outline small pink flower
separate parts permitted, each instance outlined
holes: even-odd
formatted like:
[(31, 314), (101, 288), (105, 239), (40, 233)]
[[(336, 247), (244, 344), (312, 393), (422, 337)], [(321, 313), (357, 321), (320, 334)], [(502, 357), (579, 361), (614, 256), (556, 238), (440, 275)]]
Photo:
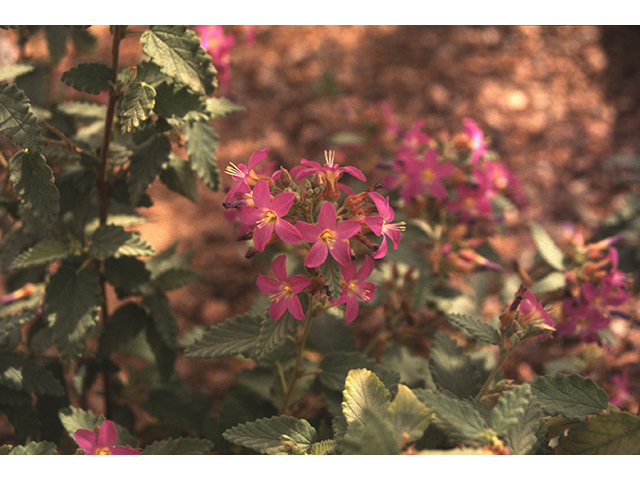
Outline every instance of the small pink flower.
[(256, 250), (262, 252), (275, 230), (279, 238), (287, 243), (296, 244), (302, 239), (296, 227), (282, 218), (287, 215), (295, 199), (295, 194), (291, 192), (282, 192), (271, 199), (269, 187), (267, 181), (260, 181), (255, 184), (252, 197), (255, 208), (244, 205), (238, 206), (238, 216), (243, 223), (254, 226), (253, 238)]
[(522, 320), (523, 325), (539, 320), (543, 320), (543, 324), (554, 327), (554, 322), (550, 317), (548, 312), (536, 298), (533, 293), (528, 290), (522, 293), (522, 299), (519, 305), (519, 310), (524, 316)]
[(405, 230), (405, 222), (391, 223), (394, 218), (394, 211), (389, 205), (389, 198), (383, 196), (376, 192), (369, 192), (368, 194), (376, 206), (380, 215), (365, 217), (364, 221), (375, 235), (383, 237), (380, 247), (373, 257), (377, 259), (385, 256), (387, 252), (387, 236), (392, 240), (394, 250), (398, 248), (398, 245), (401, 239), (401, 231)]
[(346, 322), (350, 323), (357, 317), (359, 306), (358, 299), (365, 301), (369, 301), (373, 298), (375, 286), (372, 282), (365, 281), (373, 271), (374, 263), (372, 257), (366, 256), (364, 262), (359, 271), (357, 272), (355, 263), (351, 262), (342, 266), (342, 270), (344, 283), (339, 298), (331, 303), (335, 305), (342, 304), (346, 304)]
[(492, 211), (492, 207), (487, 195), (486, 187), (482, 184), (475, 186), (464, 184), (458, 184), (456, 188), (457, 199), (445, 203), (445, 208), (451, 212), (457, 212), (462, 222), (477, 218), (486, 218), (490, 217)]
[(197, 25), (195, 29), (201, 40), (201, 46), (208, 52), (217, 71), (217, 76), (222, 86), (228, 91), (230, 87), (231, 76), (230, 75), (230, 68), (231, 64), (230, 55), (231, 49), (235, 42), (234, 35), (225, 35), (223, 28), (219, 25)]
[(248, 165), (241, 164), (237, 165), (230, 163), (224, 171), (229, 174), (236, 183), (230, 190), (226, 196), (225, 203), (227, 203), (243, 199), (250, 193), (251, 189), (257, 182), (262, 180), (267, 181), (274, 179), (268, 175), (268, 172), (257, 172), (257, 165), (267, 158), (267, 153), (271, 148), (264, 148), (258, 150), (252, 154), (248, 161)]
[(340, 195), (339, 188), (349, 194), (353, 194), (353, 190), (337, 182), (342, 177), (344, 173), (348, 173), (362, 181), (366, 181), (366, 178), (362, 172), (355, 167), (349, 166), (341, 167), (333, 161), (335, 160), (334, 152), (325, 152), (325, 164), (321, 166), (319, 163), (303, 159), (299, 162), (307, 167), (297, 166), (291, 170), (291, 174), (295, 176), (296, 180), (299, 180), (310, 175), (317, 174), (319, 180), (321, 184), (325, 184), (324, 194), (324, 198), (331, 200), (337, 199)]
[(275, 321), (279, 319), (285, 312), (288, 309), (295, 319), (302, 320), (305, 318), (302, 309), (300, 301), (297, 295), (311, 284), (310, 279), (300, 275), (287, 276), (286, 267), (286, 255), (279, 255), (273, 262), (272, 266), (276, 279), (271, 278), (260, 274), (257, 279), (257, 287), (264, 293), (270, 295), (272, 300), (269, 309), (270, 317)]
[(475, 164), (487, 153), (483, 132), (479, 129), (474, 121), (466, 117), (463, 121), (465, 126), (463, 133), (467, 135), (470, 140), (472, 153), (470, 161), (471, 165)]
[(342, 265), (348, 264), (351, 260), (351, 256), (346, 241), (360, 231), (361, 225), (359, 221), (355, 220), (348, 220), (337, 223), (337, 217), (335, 209), (332, 203), (326, 202), (322, 205), (316, 225), (300, 221), (296, 225), (302, 237), (305, 242), (313, 243), (307, 256), (304, 263), (306, 267), (311, 268), (317, 267), (325, 261), (329, 252), (338, 263)]
[(630, 397), (629, 386), (629, 371), (625, 368), (621, 375), (614, 375), (610, 378), (616, 388), (615, 393), (609, 398), (609, 402), (621, 408), (625, 407)]
[(109, 420), (105, 420), (102, 424), (98, 433), (85, 429), (79, 429), (72, 435), (80, 447), (84, 450), (87, 455), (137, 455), (140, 453), (136, 449), (124, 446), (115, 446), (117, 439), (117, 432), (114, 424)]
[(453, 169), (453, 163), (449, 162), (440, 163), (438, 159), (438, 155), (436, 151), (432, 149), (427, 149), (421, 161), (411, 157), (403, 161), (405, 173), (408, 180), (400, 189), (400, 196), (408, 203), (414, 198), (418, 197), (426, 193), (431, 196), (438, 199), (447, 199), (448, 193), (441, 181), (449, 177)]

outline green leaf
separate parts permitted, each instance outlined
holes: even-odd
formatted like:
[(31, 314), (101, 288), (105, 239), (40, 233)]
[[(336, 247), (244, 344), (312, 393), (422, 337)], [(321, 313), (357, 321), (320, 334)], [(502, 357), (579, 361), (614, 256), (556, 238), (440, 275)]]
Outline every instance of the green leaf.
[(48, 441), (34, 442), (32, 441), (23, 446), (21, 445), (15, 446), (9, 453), (9, 455), (57, 455), (57, 448), (56, 444)]
[(154, 111), (160, 116), (167, 118), (176, 118), (188, 121), (209, 121), (212, 117), (206, 110), (206, 105), (205, 98), (185, 86), (171, 82), (164, 81), (155, 86), (156, 92), (156, 97)]
[(65, 392), (62, 386), (50, 371), (31, 360), (13, 351), (0, 350), (0, 384), (4, 385), (14, 390), (42, 395), (63, 396)]
[(182, 437), (180, 438), (171, 438), (155, 442), (147, 446), (141, 451), (141, 455), (204, 455), (209, 453), (213, 448), (213, 443), (206, 439)]
[(580, 455), (640, 455), (640, 417), (627, 412), (615, 411), (614, 412), (601, 414), (589, 419), (583, 424), (572, 427), (566, 436), (562, 437), (557, 448), (557, 454)]
[(212, 94), (217, 86), (216, 71), (211, 62), (211, 58), (201, 46), (201, 41), (192, 30), (188, 30), (186, 26), (176, 25), (172, 26), (153, 26), (143, 33), (140, 40), (143, 52), (150, 57), (153, 62), (158, 65), (163, 73), (173, 78), (177, 81), (187, 86), (197, 93), (207, 95)]
[(547, 275), (535, 283), (530, 289), (532, 293), (537, 294), (555, 291), (562, 289), (566, 286), (566, 275), (562, 272), (552, 272)]
[(298, 329), (300, 322), (293, 317), (288, 311), (276, 322), (268, 316), (263, 319), (260, 326), (260, 333), (257, 340), (256, 350), (253, 356), (256, 360), (260, 360), (266, 357), (270, 354), (277, 351), (287, 340), (287, 336), (294, 336)]
[(22, 253), (15, 258), (11, 265), (11, 269), (20, 269), (47, 264), (57, 260), (63, 259), (70, 255), (71, 252), (69, 246), (62, 242), (52, 239), (48, 239), (40, 242), (28, 250)]
[(13, 330), (23, 324), (36, 317), (36, 312), (28, 310), (6, 315), (0, 317), (0, 339), (7, 333)]
[(255, 450), (263, 454), (277, 454), (284, 453), (283, 436), (295, 442), (296, 446), (305, 451), (309, 450), (316, 440), (318, 432), (305, 420), (287, 416), (274, 416), (239, 425), (227, 430), (223, 433), (223, 438), (231, 443)]
[(99, 339), (98, 356), (106, 357), (131, 340), (144, 328), (146, 320), (148, 316), (145, 310), (139, 305), (133, 302), (129, 302), (122, 305), (115, 310), (110, 317), (101, 334)]
[(106, 113), (106, 105), (80, 101), (72, 101), (63, 103), (57, 106), (57, 110), (65, 114), (79, 119), (92, 121), (100, 120), (104, 120)]
[(204, 332), (202, 337), (190, 345), (185, 348), (185, 357), (196, 358), (215, 358), (230, 355), (243, 355), (249, 357), (254, 353), (257, 345), (257, 340), (260, 334), (261, 324), (263, 317), (254, 315), (241, 315), (225, 321)]
[(340, 295), (342, 287), (341, 281), (342, 275), (342, 271), (339, 263), (330, 255), (328, 255), (325, 261), (321, 264), (319, 268), (322, 275), (328, 291), (328, 295), (336, 301)]
[(99, 272), (94, 267), (90, 265), (78, 270), (78, 265), (74, 263), (63, 263), (51, 277), (45, 291), (45, 305), (47, 319), (53, 332), (54, 342), (61, 356), (66, 362), (73, 361), (82, 353), (85, 341), (98, 321), (98, 312), (102, 302), (102, 297)]
[(337, 442), (337, 447), (340, 453), (350, 455), (396, 455), (400, 454), (400, 450), (393, 427), (389, 421), (385, 419), (383, 415), (378, 412), (365, 407), (362, 411), (360, 417), (360, 421), (349, 424), (343, 437), (339, 438)]
[(336, 448), (336, 444), (335, 440), (330, 439), (314, 443), (311, 447), (308, 452), (309, 455), (324, 455), (334, 453)]
[(110, 83), (113, 78), (113, 70), (107, 65), (99, 63), (80, 63), (62, 74), (61, 81), (79, 91), (91, 94), (98, 94), (110, 90)]
[(182, 287), (196, 280), (200, 277), (200, 273), (190, 268), (169, 268), (158, 275), (154, 280), (154, 282), (157, 288), (163, 291), (171, 291)]
[(531, 399), (531, 388), (529, 384), (524, 384), (505, 392), (501, 395), (492, 411), (490, 421), (491, 428), (500, 436), (504, 435), (514, 426), (522, 422), (526, 411)]
[(355, 369), (350, 371), (346, 379), (343, 393), (342, 412), (346, 418), (348, 424), (356, 422), (364, 423), (363, 414), (364, 409), (369, 409), (383, 417), (390, 404), (390, 393), (379, 378), (372, 372), (366, 369)]
[(184, 132), (186, 147), (186, 151), (191, 167), (207, 187), (216, 192), (220, 187), (220, 174), (216, 162), (215, 152), (218, 146), (218, 137), (212, 126), (208, 123), (202, 122), (188, 123)]
[(178, 330), (176, 321), (169, 301), (166, 295), (160, 292), (156, 292), (144, 298), (145, 302), (150, 311), (150, 315), (157, 331), (166, 345), (173, 348), (176, 344), (176, 339)]
[(399, 445), (405, 444), (420, 439), (430, 423), (433, 411), (424, 405), (406, 385), (398, 385), (398, 392), (396, 396), (389, 406), (386, 412), (386, 417), (394, 427)]
[(461, 398), (474, 397), (479, 391), (483, 383), (478, 367), (471, 356), (467, 354), (462, 346), (458, 345), (456, 341), (443, 331), (439, 331), (434, 336), (429, 356), (429, 366), (434, 383), (441, 388), (450, 392)]
[(169, 161), (165, 166), (160, 175), (160, 179), (169, 189), (178, 193), (196, 204), (199, 197), (199, 193), (196, 173), (190, 166), (189, 162), (183, 160), (175, 155), (170, 155)]
[(560, 374), (552, 377), (546, 376), (537, 377), (531, 384), (532, 391), (545, 413), (550, 416), (561, 415), (570, 420), (582, 420), (585, 416), (599, 413), (608, 407), (608, 396), (605, 390), (599, 387), (593, 380), (585, 378), (577, 374), (566, 375)]
[(24, 92), (13, 84), (3, 83), (0, 86), (0, 133), (8, 138), (16, 145), (26, 149), (38, 151), (42, 148), (43, 136), (36, 117), (31, 111), (29, 99), (25, 96)]
[(101, 424), (105, 419), (104, 415), (97, 415), (92, 412), (84, 410), (71, 406), (61, 409), (58, 415), (63, 426), (71, 437), (78, 429), (86, 429), (92, 431), (97, 424)]
[(135, 130), (143, 124), (148, 118), (155, 105), (156, 90), (151, 86), (143, 82), (133, 82), (128, 87), (123, 94), (121, 103), (118, 111), (118, 115), (121, 123), (121, 129), (122, 133), (129, 133)]
[(94, 257), (104, 259), (112, 257), (117, 258), (124, 256), (151, 256), (155, 254), (155, 249), (144, 240), (143, 240), (139, 232), (131, 231), (127, 231), (121, 226), (108, 224), (98, 227), (91, 236), (91, 243), (89, 247), (89, 254)]
[(428, 407), (434, 411), (438, 418), (451, 428), (458, 432), (462, 440), (468, 440), (479, 443), (483, 445), (487, 442), (486, 433), (489, 428), (486, 421), (481, 414), (470, 401), (457, 399), (447, 394), (438, 391), (417, 389), (413, 391), (419, 399)]
[(168, 161), (171, 150), (171, 143), (167, 136), (160, 134), (151, 137), (138, 147), (134, 151), (130, 158), (128, 185), (129, 191), (133, 205), (136, 205), (147, 189), (160, 174)]
[(15, 78), (31, 72), (35, 70), (35, 66), (31, 64), (15, 64), (11, 65), (4, 65), (0, 66), (0, 82), (4, 82)]
[(219, 118), (227, 115), (232, 113), (244, 111), (247, 109), (239, 105), (235, 104), (229, 100), (225, 98), (208, 97), (206, 100), (207, 111), (210, 113), (213, 118)]
[(11, 173), (10, 177), (16, 193), (22, 197), (22, 202), (36, 218), (41, 218), (46, 223), (50, 224), (54, 223), (60, 210), (59, 193), (54, 183), (54, 177), (51, 168), (47, 165), (45, 157), (41, 153), (22, 150), (15, 154), (10, 161), (9, 165)]
[(525, 407), (523, 416), (520, 418), (519, 422), (513, 425), (509, 428), (504, 436), (505, 445), (509, 448), (511, 454), (517, 455), (534, 454), (536, 448), (539, 443), (538, 436), (542, 424), (541, 420), (544, 415), (537, 401), (531, 399)]
[(545, 230), (537, 222), (530, 222), (530, 229), (533, 239), (538, 251), (544, 260), (552, 267), (559, 271), (563, 271), (565, 258), (564, 254)]
[(464, 314), (454, 313), (449, 313), (447, 316), (451, 324), (457, 329), (468, 336), (480, 342), (495, 345), (499, 345), (500, 339), (499, 325), (488, 323), (481, 319)]
[(364, 368), (372, 371), (376, 365), (375, 361), (358, 352), (344, 352), (340, 351), (327, 353), (323, 358), (320, 364), (321, 372), (318, 376), (318, 381), (326, 388), (330, 390), (343, 391), (347, 376), (351, 370)]
[(138, 295), (142, 293), (145, 286), (151, 277), (151, 273), (147, 268), (145, 262), (135, 257), (125, 257), (115, 258), (111, 257), (106, 259), (105, 264), (105, 278), (115, 287), (118, 298), (123, 298), (132, 295)]
[(424, 357), (412, 353), (408, 347), (398, 344), (391, 344), (385, 351), (380, 359), (380, 363), (387, 368), (400, 374), (400, 378), (399, 382), (413, 388), (426, 388), (435, 389), (436, 387), (433, 381), (428, 362)]

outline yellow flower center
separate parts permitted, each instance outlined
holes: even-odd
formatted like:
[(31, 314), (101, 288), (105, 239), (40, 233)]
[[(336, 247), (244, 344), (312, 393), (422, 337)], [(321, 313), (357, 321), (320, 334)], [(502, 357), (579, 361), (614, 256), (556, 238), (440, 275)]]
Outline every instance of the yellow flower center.
[(320, 236), (320, 240), (330, 248), (332, 248), (333, 243), (336, 241), (334, 237), (334, 235), (332, 231), (328, 230), (324, 230)]
[(262, 218), (258, 224), (258, 228), (262, 228), (266, 225), (270, 223), (276, 223), (278, 218), (276, 213), (272, 210), (268, 209), (264, 210), (262, 214)]
[(95, 454), (98, 455), (112, 455), (111, 450), (107, 447), (103, 447), (103, 448), (96, 450)]

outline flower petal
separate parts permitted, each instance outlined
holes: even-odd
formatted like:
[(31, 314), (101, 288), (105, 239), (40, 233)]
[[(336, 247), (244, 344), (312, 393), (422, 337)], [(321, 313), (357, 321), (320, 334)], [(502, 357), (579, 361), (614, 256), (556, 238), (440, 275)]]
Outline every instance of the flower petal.
[(113, 456), (114, 455), (139, 455), (139, 451), (133, 448), (125, 446), (115, 446), (110, 449)]
[(323, 231), (316, 225), (301, 221), (296, 222), (296, 228), (300, 234), (303, 241), (308, 242), (314, 242), (318, 240), (320, 235)]
[(301, 235), (299, 232), (292, 224), (285, 220), (279, 219), (275, 226), (276, 233), (281, 240), (287, 243), (292, 244), (298, 244), (301, 240)]
[(304, 263), (306, 267), (311, 268), (317, 267), (323, 263), (326, 259), (328, 252), (328, 247), (322, 241), (318, 241), (313, 244), (308, 253)]
[(105, 420), (101, 426), (98, 436), (98, 445), (100, 448), (109, 447), (109, 448), (114, 446), (116, 442), (117, 438), (117, 432), (115, 426), (113, 422), (109, 420)]
[(264, 181), (258, 181), (254, 187), (252, 197), (255, 205), (260, 209), (266, 208), (270, 208), (271, 200), (270, 192), (268, 182)]
[(87, 429), (79, 429), (72, 435), (80, 447), (88, 454), (93, 454), (98, 447), (98, 435), (94, 432)]
[(263, 252), (265, 248), (273, 233), (274, 225), (271, 223), (266, 223), (263, 227), (254, 229), (253, 238), (255, 248), (260, 252)]
[(297, 295), (292, 295), (287, 301), (287, 305), (288, 309), (294, 318), (298, 320), (304, 320), (305, 318), (301, 305), (300, 301)]
[(270, 148), (264, 148), (258, 150), (251, 155), (248, 162), (248, 169), (253, 170), (257, 164), (267, 158), (267, 154), (270, 150)]
[(334, 205), (329, 202), (325, 202), (322, 206), (319, 214), (317, 223), (318, 227), (322, 230), (333, 228), (336, 224), (336, 219), (337, 219)]
[(280, 293), (281, 290), (280, 285), (282, 283), (270, 277), (259, 274), (256, 280), (256, 283), (259, 289), (264, 293), (268, 295), (274, 295)]
[(336, 225), (334, 229), (336, 239), (348, 239), (352, 237), (358, 233), (361, 229), (361, 223), (357, 220), (346, 220)]
[(281, 283), (289, 281), (288, 279), (286, 268), (286, 255), (280, 255), (275, 258), (272, 264), (272, 268), (275, 276)]

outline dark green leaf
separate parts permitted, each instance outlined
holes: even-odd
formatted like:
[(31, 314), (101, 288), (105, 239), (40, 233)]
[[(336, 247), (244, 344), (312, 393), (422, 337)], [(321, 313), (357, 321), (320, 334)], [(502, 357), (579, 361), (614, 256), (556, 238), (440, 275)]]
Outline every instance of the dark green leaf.
[(187, 87), (171, 82), (162, 82), (155, 86), (156, 92), (156, 98), (154, 110), (158, 115), (167, 118), (176, 118), (188, 121), (207, 121), (211, 119), (211, 114), (206, 111), (206, 105), (204, 97), (195, 93)]
[(3, 83), (0, 86), (0, 133), (6, 136), (15, 144), (25, 149), (32, 150), (36, 152), (42, 148), (43, 137), (41, 129), (37, 123), (37, 119), (30, 109), (30, 103), (24, 92), (13, 84)]
[(144, 262), (136, 257), (122, 257), (118, 258), (107, 258), (105, 262), (105, 277), (115, 288), (119, 298), (123, 298), (128, 296), (142, 293), (145, 286), (150, 279), (151, 275)]
[(289, 437), (300, 449), (307, 451), (316, 440), (317, 432), (306, 420), (287, 416), (276, 416), (242, 424), (227, 430), (223, 434), (224, 439), (232, 443), (252, 449), (264, 454), (278, 454), (284, 452), (283, 443), (283, 436)]
[(365, 407), (362, 411), (360, 416), (361, 422), (356, 422), (348, 425), (347, 430), (343, 437), (339, 438), (337, 442), (337, 447), (340, 453), (350, 455), (396, 455), (400, 454), (399, 445), (393, 427), (389, 421), (384, 418), (380, 413), (369, 408)]
[(10, 161), (11, 180), (17, 193), (22, 197), (22, 202), (36, 218), (41, 218), (45, 223), (52, 224), (57, 218), (60, 207), (58, 190), (54, 184), (53, 172), (47, 164), (44, 156), (37, 152), (22, 150), (15, 154)]
[(319, 382), (326, 388), (332, 390), (343, 391), (347, 376), (351, 370), (363, 368), (369, 370), (373, 370), (375, 366), (375, 361), (365, 356), (359, 352), (330, 352), (324, 356), (320, 364), (321, 372), (318, 376)]
[(160, 179), (169, 189), (174, 191), (187, 198), (193, 202), (197, 203), (199, 196), (197, 177), (194, 171), (190, 166), (189, 163), (174, 155), (170, 155), (169, 161), (160, 175)]
[(537, 401), (532, 398), (525, 407), (523, 416), (520, 418), (519, 422), (513, 425), (509, 428), (504, 436), (505, 445), (509, 448), (510, 452), (515, 455), (522, 455), (535, 453), (535, 447), (539, 444), (538, 435), (542, 424), (541, 420), (544, 415)]
[(190, 345), (185, 350), (185, 356), (192, 358), (213, 358), (230, 355), (243, 355), (249, 357), (254, 353), (257, 346), (257, 340), (260, 335), (262, 316), (248, 315), (243, 315), (226, 320), (204, 332), (203, 336)]
[(216, 162), (215, 152), (218, 146), (218, 138), (213, 128), (209, 123), (201, 122), (195, 122), (187, 125), (184, 132), (186, 145), (186, 151), (191, 167), (197, 174), (206, 186), (216, 192), (220, 187), (220, 174)]
[(499, 325), (488, 323), (481, 319), (464, 314), (454, 313), (449, 313), (447, 316), (453, 326), (468, 336), (480, 342), (494, 345), (498, 345), (500, 342), (500, 338)]
[(342, 277), (342, 271), (339, 263), (330, 255), (328, 255), (325, 261), (319, 267), (324, 281), (328, 290), (328, 295), (336, 301), (340, 295), (342, 287), (341, 279)]
[(299, 326), (299, 322), (287, 311), (277, 322), (267, 316), (262, 320), (260, 328), (260, 333), (257, 340), (256, 350), (253, 356), (255, 359), (260, 360), (264, 358), (268, 355), (278, 350), (287, 340), (287, 336), (295, 336)]
[(593, 380), (585, 378), (577, 374), (568, 375), (559, 374), (553, 377), (545, 376), (537, 377), (531, 384), (532, 392), (539, 402), (545, 414), (550, 416), (561, 415), (570, 420), (582, 420), (585, 416), (599, 413), (608, 407), (608, 396), (605, 390), (597, 386)]
[(563, 271), (565, 257), (561, 249), (556, 244), (546, 231), (538, 223), (532, 222), (530, 228), (534, 243), (543, 259), (552, 267), (559, 271)]
[(52, 239), (48, 239), (40, 242), (33, 247), (19, 255), (13, 262), (11, 266), (12, 269), (20, 269), (47, 264), (54, 261), (66, 258), (71, 252), (69, 246), (62, 242)]
[(144, 53), (150, 57), (152, 61), (160, 67), (163, 73), (192, 89), (196, 93), (210, 95), (217, 87), (216, 71), (211, 62), (211, 58), (201, 46), (201, 41), (192, 30), (188, 30), (186, 26), (175, 25), (173, 26), (152, 26), (150, 30), (145, 31), (140, 40)]
[(180, 437), (182, 438), (172, 438), (155, 442), (146, 447), (142, 450), (141, 455), (204, 455), (210, 452), (213, 448), (213, 443), (205, 439)]
[(170, 268), (159, 274), (154, 280), (154, 282), (158, 289), (165, 291), (171, 291), (182, 287), (198, 279), (200, 277), (200, 273), (190, 268)]
[(342, 412), (346, 418), (349, 425), (355, 422), (364, 423), (363, 412), (366, 409), (370, 410), (377, 414), (384, 416), (386, 411), (390, 404), (390, 393), (379, 378), (371, 371), (364, 369), (357, 369), (349, 372), (345, 382), (345, 387), (343, 393)]
[(89, 254), (97, 258), (105, 259), (111, 257), (117, 258), (123, 256), (150, 256), (155, 254), (153, 247), (143, 240), (139, 232), (127, 231), (121, 226), (106, 224), (97, 228), (92, 235), (89, 250)]
[(16, 390), (45, 395), (62, 396), (65, 392), (63, 388), (50, 371), (31, 360), (15, 352), (11, 351), (0, 350), (0, 384)]
[(122, 305), (116, 309), (110, 317), (100, 336), (99, 342), (98, 355), (103, 357), (107, 356), (132, 339), (144, 328), (146, 320), (148, 316), (145, 310), (140, 305), (130, 302)]
[(79, 91), (91, 94), (98, 94), (110, 90), (110, 82), (113, 78), (113, 72), (111, 68), (105, 64), (95, 63), (83, 63), (75, 66), (62, 74), (61, 81)]
[(435, 334), (429, 356), (429, 366), (434, 383), (441, 388), (445, 389), (461, 398), (474, 397), (482, 386), (482, 379), (477, 365), (473, 360), (456, 341), (444, 332), (440, 331)]
[(82, 353), (85, 341), (98, 321), (98, 311), (102, 302), (102, 295), (98, 270), (90, 265), (78, 270), (78, 265), (74, 263), (63, 263), (56, 273), (52, 275), (46, 288), (45, 300), (47, 319), (52, 329), (55, 343), (62, 358), (68, 362), (74, 360)]
[(640, 455), (640, 417), (626, 412), (616, 411), (609, 413), (604, 413), (588, 419), (584, 424), (575, 426), (570, 429), (567, 435), (561, 438), (557, 450), (558, 454), (579, 455)]
[(2, 336), (13, 330), (32, 319), (36, 316), (36, 312), (32, 311), (24, 311), (16, 313), (10, 314), (0, 317), (0, 340)]
[(147, 189), (160, 174), (163, 169), (165, 164), (169, 161), (169, 155), (171, 151), (171, 144), (168, 138), (164, 135), (159, 134), (151, 137), (136, 149), (130, 159), (128, 186), (132, 202), (135, 206)]
[(150, 315), (157, 331), (166, 345), (173, 348), (176, 344), (176, 338), (178, 330), (175, 318), (169, 301), (166, 295), (160, 292), (156, 292), (144, 298), (145, 302), (150, 311)]
[(122, 133), (128, 133), (134, 131), (144, 123), (148, 118), (155, 105), (156, 90), (151, 86), (143, 82), (132, 82), (125, 91), (122, 97), (122, 102), (119, 108), (118, 113), (120, 119)]

